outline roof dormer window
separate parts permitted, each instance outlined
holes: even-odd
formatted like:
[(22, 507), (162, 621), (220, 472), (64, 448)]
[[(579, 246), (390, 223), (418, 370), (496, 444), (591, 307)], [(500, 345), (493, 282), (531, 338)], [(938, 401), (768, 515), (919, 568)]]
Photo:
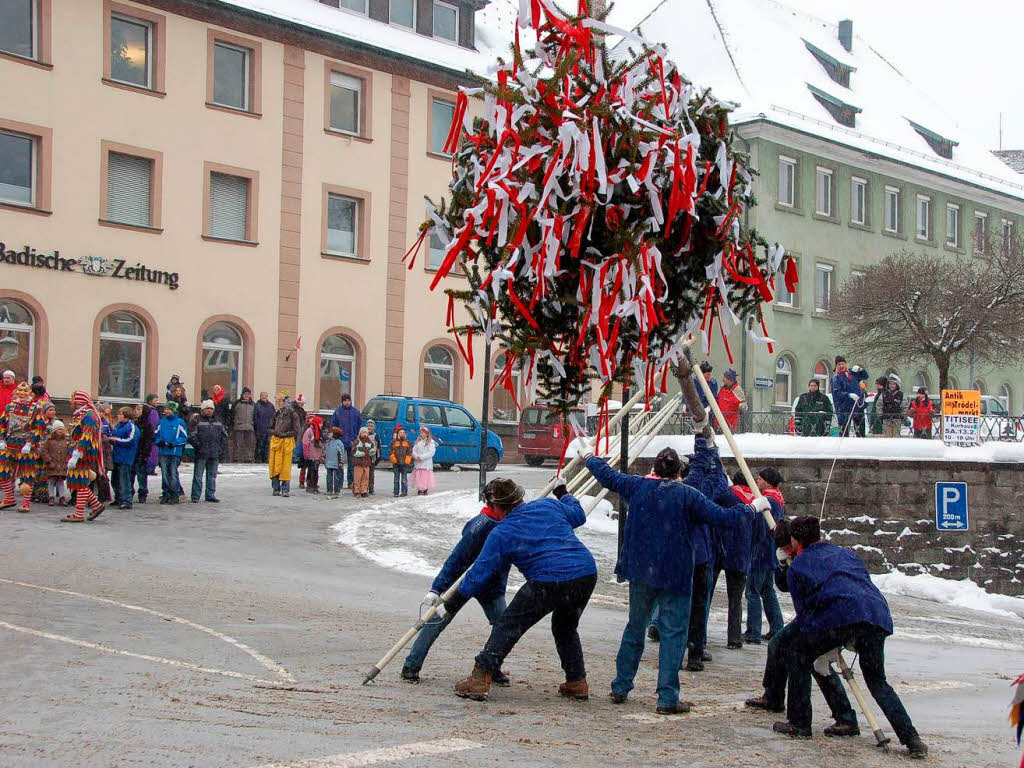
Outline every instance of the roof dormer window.
[(846, 88), (850, 88), (850, 76), (852, 72), (856, 71), (856, 68), (842, 62), (822, 50), (806, 40), (803, 41), (809, 51), (821, 65), (832, 80), (838, 84)]
[(953, 155), (953, 149), (959, 143), (944, 137), (908, 119), (908, 121), (914, 129), (929, 145), (936, 154), (946, 159), (952, 159)]
[(860, 108), (846, 103), (839, 99), (819, 89), (812, 85), (807, 84), (808, 88), (817, 101), (827, 110), (838, 123), (851, 128), (855, 127), (856, 115), (862, 111)]

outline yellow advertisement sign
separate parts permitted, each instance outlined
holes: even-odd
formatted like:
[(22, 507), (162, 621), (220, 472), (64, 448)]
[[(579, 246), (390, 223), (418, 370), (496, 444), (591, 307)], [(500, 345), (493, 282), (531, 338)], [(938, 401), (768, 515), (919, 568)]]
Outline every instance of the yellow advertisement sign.
[(942, 414), (953, 416), (981, 416), (981, 393), (977, 390), (942, 390)]
[(981, 394), (976, 390), (942, 390), (943, 441), (948, 445), (966, 447), (980, 444)]

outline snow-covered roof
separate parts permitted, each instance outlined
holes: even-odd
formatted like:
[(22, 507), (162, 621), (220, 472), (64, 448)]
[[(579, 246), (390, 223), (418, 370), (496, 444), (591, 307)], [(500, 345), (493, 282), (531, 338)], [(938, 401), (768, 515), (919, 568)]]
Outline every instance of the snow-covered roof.
[[(650, 42), (663, 43), (678, 66), (695, 84), (712, 87), (717, 96), (740, 104), (733, 122), (740, 123), (763, 120), (1023, 200), (1024, 180), (995, 156), (939, 105), (903, 76), (896, 66), (854, 31), (851, 52), (839, 43), (838, 24), (797, 11), (776, 0), (662, 0), (636, 27)], [(815, 94), (815, 90), (855, 110), (854, 127), (843, 126)], [(833, 81), (821, 59), (849, 71), (850, 88)], [(940, 156), (934, 146), (951, 151), (951, 159)], [(950, 109), (961, 104), (956, 98)]]

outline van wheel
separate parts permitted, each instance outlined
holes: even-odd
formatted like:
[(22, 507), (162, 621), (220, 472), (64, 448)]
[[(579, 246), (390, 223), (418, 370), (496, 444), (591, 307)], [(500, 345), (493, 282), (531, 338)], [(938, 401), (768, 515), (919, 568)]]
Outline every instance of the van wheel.
[(524, 460), (527, 466), (534, 467), (539, 467), (543, 465), (544, 461), (544, 457), (528, 455), (524, 456)]
[(497, 466), (499, 462), (499, 458), (497, 450), (492, 448), (488, 448), (484, 450), (483, 459), (484, 469), (489, 472), (494, 470)]
[(439, 467), (442, 471), (449, 471), (452, 469), (453, 465), (452, 463), (441, 463), (440, 462)]

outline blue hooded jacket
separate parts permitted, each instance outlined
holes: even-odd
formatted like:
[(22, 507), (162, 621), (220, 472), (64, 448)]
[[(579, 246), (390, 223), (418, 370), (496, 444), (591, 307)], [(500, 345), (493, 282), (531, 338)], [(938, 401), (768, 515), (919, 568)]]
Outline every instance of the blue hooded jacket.
[(353, 406), (340, 406), (333, 412), (330, 423), (330, 427), (338, 427), (342, 429), (342, 439), (346, 447), (350, 446), (356, 441), (361, 427), (363, 423), (360, 411)]
[[(763, 516), (761, 514), (755, 521), (751, 570), (775, 571), (779, 566), (776, 554), (776, 546), (774, 538)], [(769, 496), (769, 502), (771, 506), (771, 514), (776, 523), (782, 520), (785, 516), (784, 507), (775, 499)]]
[[(709, 448), (705, 438), (697, 436), (695, 440), (695, 453), (688, 457), (690, 461), (690, 469), (682, 483), (698, 490), (709, 499), (713, 499), (728, 487), (728, 482), (723, 473), (710, 472), (713, 460), (717, 458), (717, 449)], [(692, 540), (695, 566), (713, 563), (715, 556), (709, 524), (694, 524)]]
[(788, 584), (800, 630), (804, 632), (822, 632), (858, 623), (868, 623), (892, 635), (893, 627), (887, 602), (871, 580), (863, 561), (851, 551), (827, 542), (819, 541), (805, 549), (795, 557), (788, 569)]
[(165, 417), (160, 419), (157, 429), (156, 440), (159, 451), (159, 455), (163, 456), (167, 455), (181, 457), (184, 446), (188, 440), (188, 432), (184, 421), (178, 416)]
[(617, 493), (628, 501), (630, 513), (627, 517), (623, 544), (615, 572), (625, 579), (688, 596), (692, 593), (694, 559), (693, 544), (693, 530), (696, 524), (751, 526), (752, 509), (745, 506), (727, 510), (714, 503), (692, 487), (674, 481), (648, 478), (620, 473), (614, 470), (602, 459), (591, 457), (586, 462), (587, 468), (602, 486)]
[(584, 544), (575, 536), (574, 529), (586, 523), (586, 516), (578, 500), (570, 494), (565, 494), (561, 499), (545, 498), (522, 504), (511, 511), (501, 523), (488, 535), (481, 551), (457, 590), (463, 598), (476, 597), (490, 582), (493, 577), (514, 564), (528, 581), (563, 582), (597, 574), (597, 568), (593, 557)]
[(112, 450), (112, 457), (115, 464), (134, 464), (141, 434), (134, 422), (128, 420), (119, 423), (114, 427), (111, 434)]
[[(831, 385), (834, 408), (837, 414), (842, 413), (843, 417), (839, 419), (840, 424), (845, 424), (854, 408), (861, 410), (865, 407), (864, 393), (860, 388), (860, 383), (868, 378), (868, 371), (862, 368), (858, 371), (848, 370), (845, 374), (837, 373), (833, 375)], [(849, 395), (856, 394), (858, 398), (856, 402)]]
[[(471, 567), (479, 555), (489, 535), (501, 521), (482, 512), (467, 522), (462, 531), (462, 538), (452, 551), (432, 584), (431, 590), (441, 596), (465, 572)], [(478, 600), (485, 601), (504, 596), (507, 588), (507, 582), (510, 566), (506, 565), (497, 570), (491, 578), (480, 586), (475, 595)]]

